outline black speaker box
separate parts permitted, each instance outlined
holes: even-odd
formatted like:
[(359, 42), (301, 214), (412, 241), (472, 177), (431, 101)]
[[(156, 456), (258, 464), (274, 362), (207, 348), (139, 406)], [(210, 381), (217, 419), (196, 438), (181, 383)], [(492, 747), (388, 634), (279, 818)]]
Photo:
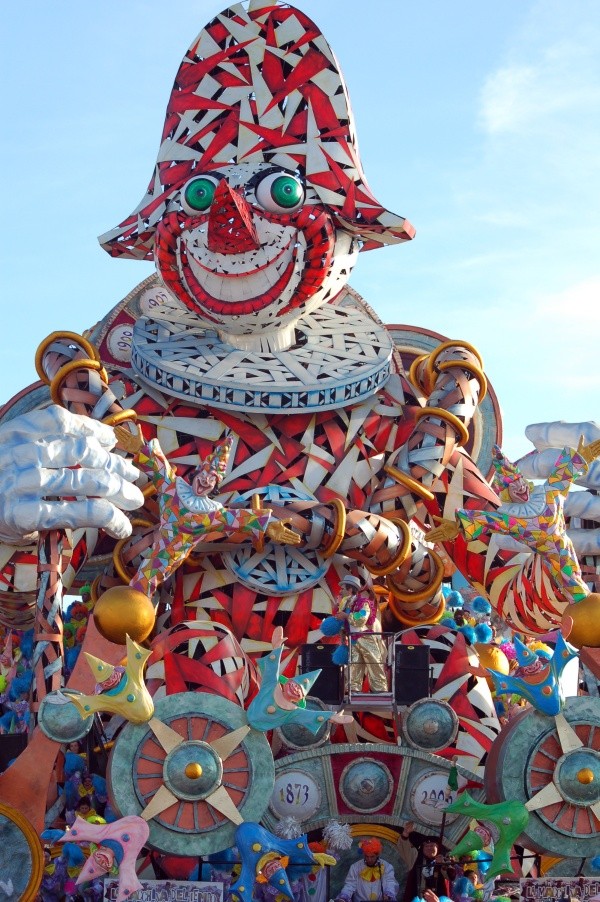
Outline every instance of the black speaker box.
[(429, 647), (424, 645), (405, 645), (397, 643), (394, 648), (395, 663), (394, 678), (394, 700), (398, 706), (408, 706), (415, 702), (430, 695), (430, 670)]
[(336, 647), (335, 645), (307, 644), (301, 647), (301, 673), (321, 669), (321, 673), (309, 691), (309, 695), (317, 698), (329, 705), (339, 705), (343, 699), (343, 668), (332, 663), (331, 657)]
[(27, 733), (20, 734), (8, 734), (0, 735), (0, 772), (4, 771), (12, 760), (18, 757), (21, 752), (27, 747)]

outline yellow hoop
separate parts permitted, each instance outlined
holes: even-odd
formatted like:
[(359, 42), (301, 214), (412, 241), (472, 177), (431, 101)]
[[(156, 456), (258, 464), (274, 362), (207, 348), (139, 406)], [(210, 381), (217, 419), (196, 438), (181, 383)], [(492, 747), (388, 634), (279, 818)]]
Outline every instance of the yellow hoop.
[(397, 601), (410, 603), (424, 601), (432, 597), (439, 588), (443, 580), (445, 566), (440, 556), (428, 547), (427, 552), (430, 558), (436, 566), (436, 572), (432, 580), (422, 589), (413, 592), (409, 590), (402, 591), (390, 578), (386, 581), (392, 595)]
[(326, 560), (330, 558), (335, 554), (342, 543), (345, 536), (347, 514), (345, 506), (340, 498), (336, 498), (331, 502), (336, 512), (336, 522), (332, 538), (326, 548), (321, 552), (321, 556)]
[(35, 365), (36, 371), (40, 377), (46, 384), (50, 384), (50, 381), (42, 366), (43, 357), (49, 345), (56, 341), (63, 339), (69, 340), (78, 345), (90, 356), (88, 357), (100, 362), (100, 357), (98, 349), (82, 336), (76, 333), (68, 331), (55, 331), (48, 336), (41, 342), (36, 351), (35, 358)]
[(132, 409), (124, 409), (108, 416), (102, 419), (102, 423), (113, 427), (123, 422), (130, 421), (137, 419), (137, 412)]
[(409, 617), (405, 614), (398, 611), (396, 607), (396, 603), (392, 595), (390, 595), (389, 602), (389, 606), (397, 620), (407, 626), (412, 627), (422, 626), (434, 624), (440, 621), (445, 612), (445, 600), (442, 598), (438, 609), (432, 617), (425, 619), (414, 619)]
[(418, 374), (418, 370), (421, 364), (426, 360), (429, 355), (427, 354), (422, 354), (413, 360), (408, 371), (408, 378), (415, 388), (422, 392), (423, 395), (429, 395), (431, 390), (429, 386), (425, 386), (420, 380)]
[(478, 401), (481, 402), (485, 397), (487, 393), (487, 379), (482, 369), (470, 362), (460, 360), (445, 361), (438, 365), (437, 369), (441, 372), (457, 366), (469, 372), (478, 379), (480, 385), (480, 389)]
[(432, 386), (435, 382), (435, 363), (437, 359), (442, 352), (451, 348), (463, 349), (469, 351), (477, 358), (480, 367), (483, 371), (483, 361), (478, 351), (470, 344), (464, 341), (451, 340), (442, 343), (428, 355), (428, 359), (425, 365), (427, 376)]
[(58, 370), (50, 383), (50, 392), (52, 401), (57, 405), (61, 405), (60, 390), (62, 383), (69, 374), (79, 369), (89, 369), (98, 371), (103, 382), (107, 382), (108, 376), (101, 362), (88, 358), (70, 361)]
[(413, 491), (425, 500), (435, 500), (434, 494), (424, 486), (419, 483), (412, 477), (404, 473), (391, 465), (384, 465), (384, 471), (394, 479), (405, 487)]
[(400, 518), (394, 517), (385, 518), (395, 525), (400, 527), (403, 537), (402, 545), (399, 551), (393, 560), (387, 564), (380, 567), (366, 565), (370, 573), (374, 576), (379, 577), (386, 576), (394, 571), (403, 564), (410, 552), (412, 541), (412, 537), (408, 526), (405, 521)]
[[(114, 569), (119, 577), (125, 585), (129, 584), (135, 573), (129, 573), (122, 560), (121, 553), (125, 545), (133, 536), (129, 536), (117, 542), (113, 550), (112, 557)], [(150, 521), (142, 518), (135, 518), (131, 520), (132, 527), (139, 526), (149, 528), (157, 525)]]
[(34, 902), (38, 897), (38, 892), (43, 878), (45, 865), (42, 846), (38, 835), (32, 825), (20, 811), (7, 804), (0, 802), (0, 814), (10, 820), (21, 832), (31, 853), (31, 873), (23, 893), (19, 896), (20, 902)]
[(456, 445), (461, 446), (467, 443), (469, 439), (469, 433), (465, 425), (457, 416), (442, 408), (434, 407), (424, 407), (416, 411), (416, 419), (417, 422), (427, 416), (436, 417), (443, 420), (453, 427), (459, 434), (456, 440)]

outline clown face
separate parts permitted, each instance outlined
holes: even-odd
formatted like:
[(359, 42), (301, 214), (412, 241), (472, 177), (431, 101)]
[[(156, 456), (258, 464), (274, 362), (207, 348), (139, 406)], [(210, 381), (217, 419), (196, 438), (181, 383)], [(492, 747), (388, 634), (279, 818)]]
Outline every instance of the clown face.
[(259, 333), (262, 340), (270, 334), (276, 347), (282, 347), (293, 342), (293, 325), (301, 316), (336, 295), (347, 281), (359, 250), (358, 241), (348, 233), (336, 227), (332, 217), (320, 204), (316, 192), (305, 184), (298, 174), (265, 163), (232, 165), (197, 173), (184, 184), (157, 228), (155, 254), (157, 266), (166, 285), (191, 310), (209, 325), (226, 334), (229, 342), (247, 345), (234, 339)]
[(511, 502), (518, 503), (523, 503), (529, 501), (530, 489), (528, 482), (520, 475), (518, 478), (510, 483), (507, 488), (508, 494)]

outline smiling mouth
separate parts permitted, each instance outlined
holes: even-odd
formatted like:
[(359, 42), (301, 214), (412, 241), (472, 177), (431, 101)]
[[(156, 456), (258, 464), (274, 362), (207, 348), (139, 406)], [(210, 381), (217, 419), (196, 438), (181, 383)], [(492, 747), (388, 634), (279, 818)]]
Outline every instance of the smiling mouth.
[(192, 295), (211, 313), (230, 316), (255, 313), (270, 305), (273, 301), (293, 292), (292, 281), (302, 246), (299, 242), (297, 230), (286, 228), (276, 241), (264, 244), (255, 251), (236, 255), (215, 254), (208, 251), (200, 237), (192, 241), (184, 232), (179, 243), (179, 252), (182, 274)]

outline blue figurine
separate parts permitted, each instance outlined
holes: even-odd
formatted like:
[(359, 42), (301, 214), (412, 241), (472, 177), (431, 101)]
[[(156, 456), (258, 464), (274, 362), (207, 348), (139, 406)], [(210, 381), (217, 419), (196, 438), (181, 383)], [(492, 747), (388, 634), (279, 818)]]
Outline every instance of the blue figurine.
[(528, 648), (516, 636), (513, 642), (516, 652), (516, 658), (519, 666), (514, 675), (508, 676), (487, 668), (493, 679), (497, 694), (515, 694), (522, 697), (541, 713), (554, 716), (560, 712), (564, 702), (560, 684), (560, 679), (565, 666), (573, 659), (577, 657), (577, 650), (567, 643), (560, 633), (555, 645), (554, 653), (549, 659)]
[(233, 902), (252, 902), (255, 882), (267, 884), (279, 893), (293, 901), (294, 897), (286, 869), (288, 865), (304, 865), (315, 866), (333, 865), (337, 860), (325, 853), (314, 852), (310, 849), (307, 836), (303, 835), (293, 839), (284, 839), (273, 834), (258, 824), (251, 822), (244, 822), (235, 831), (235, 843), (241, 858), (241, 872), (236, 882), (231, 885), (229, 899)]
[(289, 679), (280, 674), (281, 658), (284, 650), (283, 641), (283, 630), (276, 628), (273, 635), (273, 650), (258, 661), (261, 678), (260, 690), (246, 710), (249, 726), (260, 731), (267, 731), (289, 723), (300, 724), (315, 735), (327, 720), (339, 723), (346, 723), (352, 720), (351, 716), (320, 710), (313, 710), (306, 707), (306, 697), (321, 671), (316, 670)]

